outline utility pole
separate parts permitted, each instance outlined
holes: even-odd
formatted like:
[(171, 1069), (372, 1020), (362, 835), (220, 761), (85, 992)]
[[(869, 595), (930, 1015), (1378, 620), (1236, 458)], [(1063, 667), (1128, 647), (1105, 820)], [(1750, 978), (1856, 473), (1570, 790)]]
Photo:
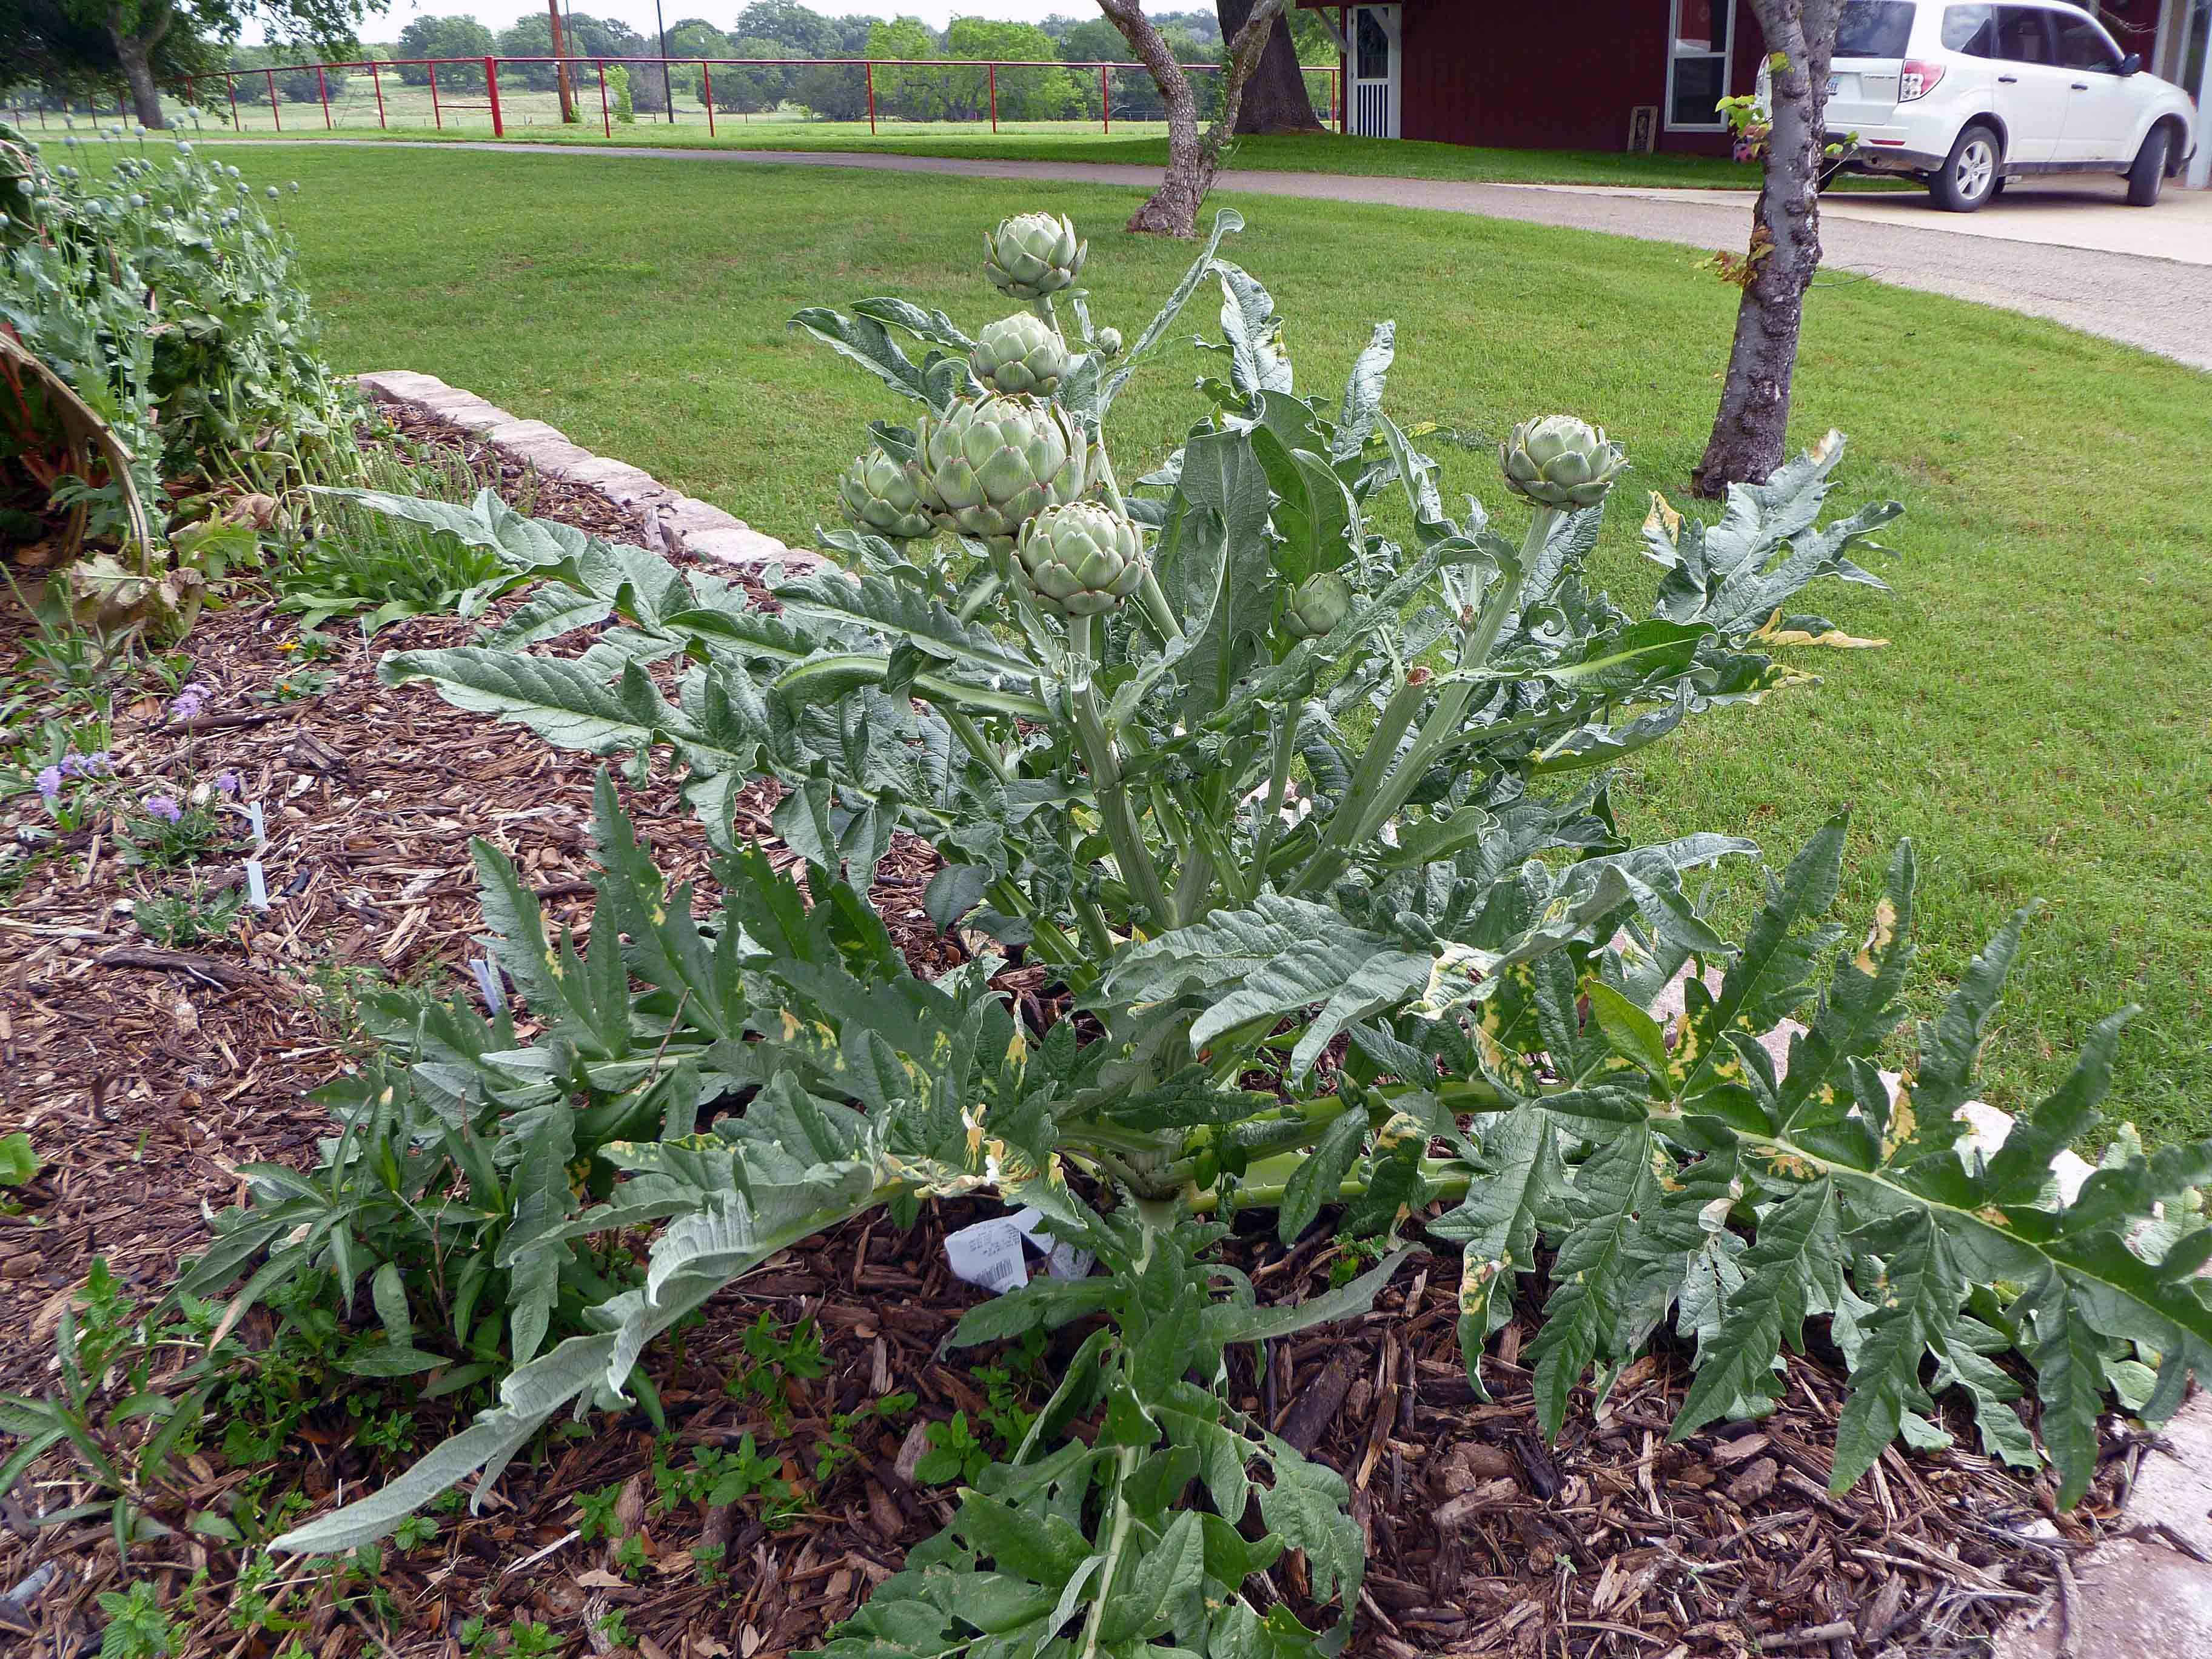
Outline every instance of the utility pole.
[(661, 0), (655, 0), (656, 23), (659, 33), (662, 74), (664, 84), (664, 105), (667, 123), (672, 125), (675, 121), (672, 86), (668, 64), (668, 46), (665, 27), (663, 19)]
[(565, 125), (573, 124), (576, 120), (566, 57), (561, 0), (550, 0), (551, 49), (556, 60), (556, 82), (562, 123)]

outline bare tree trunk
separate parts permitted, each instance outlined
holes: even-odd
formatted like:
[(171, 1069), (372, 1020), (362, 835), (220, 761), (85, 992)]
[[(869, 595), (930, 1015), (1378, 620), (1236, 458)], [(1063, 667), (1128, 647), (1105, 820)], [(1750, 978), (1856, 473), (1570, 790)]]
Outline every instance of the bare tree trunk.
[(1229, 42), (1219, 105), (1213, 125), (1200, 135), (1194, 93), (1185, 69), (1174, 58), (1157, 28), (1144, 14), (1140, 0), (1097, 0), (1103, 13), (1112, 21), (1158, 84), (1167, 107), (1170, 132), (1170, 160), (1161, 185), (1127, 223), (1128, 230), (1188, 238), (1195, 235), (1198, 212), (1218, 169), (1222, 143), (1236, 129), (1244, 91), (1287, 0), (1255, 0), (1243, 25)]
[(1841, 0), (1750, 0), (1771, 61), (1770, 127), (1747, 255), (1747, 271), (1721, 398), (1708, 446), (1692, 476), (1693, 489), (1703, 496), (1721, 496), (1729, 483), (1761, 483), (1784, 461), (1804, 296), (1821, 261), (1817, 189), (1825, 152), (1825, 93)]
[(161, 129), (167, 125), (161, 106), (159, 92), (152, 66), (153, 55), (173, 21), (174, 13), (166, 3), (137, 19), (137, 27), (144, 33), (125, 33), (120, 8), (112, 8), (105, 22), (131, 97), (137, 121), (149, 129)]
[[(1268, 33), (1259, 64), (1246, 88), (1243, 106), (1236, 131), (1239, 134), (1266, 134), (1320, 131), (1303, 67), (1299, 61), (1286, 17), (1279, 17)], [(1249, 19), (1255, 0), (1217, 0), (1217, 12), (1224, 41), (1235, 39)]]

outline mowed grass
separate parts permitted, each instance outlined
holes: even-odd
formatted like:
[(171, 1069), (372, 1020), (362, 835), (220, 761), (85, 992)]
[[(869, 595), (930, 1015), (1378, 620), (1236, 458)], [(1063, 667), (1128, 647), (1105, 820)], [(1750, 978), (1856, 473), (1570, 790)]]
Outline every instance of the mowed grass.
[[(1834, 507), (1893, 495), (1908, 507), (1875, 563), (1894, 593), (1836, 586), (1811, 597), (1848, 632), (1890, 640), (1883, 651), (1790, 653), (1826, 684), (1711, 716), (1641, 759), (1620, 793), (1625, 822), (1644, 839), (1707, 828), (1755, 836), (1778, 864), (1830, 813), (1854, 810), (1849, 920), (1860, 926), (1894, 839), (1911, 836), (1920, 852), (1923, 1012), (2018, 905), (2045, 901), (1989, 1048), (1988, 1097), (2015, 1110), (2055, 1085), (2091, 1024), (2130, 1002), (2144, 1007), (2124, 1042), (2113, 1109), (2158, 1138), (2212, 1131), (2205, 945), (2212, 939), (2212, 761), (2204, 642), (2212, 636), (2211, 493), (2203, 453), (2212, 378), (2040, 321), (1856, 280), (1832, 281), (1809, 297), (1795, 416), (1802, 441), (1834, 425), (1852, 435)], [(254, 182), (304, 181), (281, 202), (341, 366), (426, 369), (723, 504), (771, 533), (805, 542), (871, 417), (906, 418), (872, 380), (786, 325), (797, 307), (902, 294), (976, 326), (1009, 309), (976, 271), (981, 233), (1005, 213), (1042, 204), (1071, 212), (1090, 237), (1092, 307), (1133, 337), (1192, 251), (1121, 232), (1133, 191), (570, 156), (301, 149), (234, 152)], [(1473, 217), (1254, 198), (1229, 254), (1263, 278), (1279, 301), (1302, 386), (1333, 399), (1375, 319), (1400, 326), (1388, 405), (1402, 422), (1431, 421), (1448, 495), (1476, 495), (1510, 531), (1522, 520), (1498, 483), (1494, 442), (1518, 417), (1567, 410), (1603, 423), (1631, 451), (1595, 574), (1634, 609), (1654, 585), (1636, 537), (1649, 489), (1680, 500), (1711, 420), (1736, 296), (1696, 266), (1697, 251)], [(1190, 385), (1220, 362), (1183, 344), (1149, 368), (1116, 410), (1115, 447), (1125, 477), (1164, 457), (1199, 410)], [(1212, 325), (1210, 298), (1187, 313), (1184, 336)]]
[[(640, 112), (634, 125), (615, 124), (607, 134), (595, 82), (580, 90), (580, 125), (562, 125), (554, 93), (501, 93), (506, 141), (568, 146), (872, 152), (1000, 161), (1082, 161), (1164, 167), (1168, 157), (1165, 123), (1116, 121), (1109, 133), (1095, 123), (1005, 121), (995, 134), (988, 123), (882, 121), (873, 134), (866, 121), (830, 122), (781, 114), (746, 116), (718, 112), (710, 134), (703, 108), (679, 92), (674, 123)], [(1231, 168), (1482, 182), (1751, 190), (1760, 181), (1758, 167), (1714, 155), (1491, 149), (1408, 140), (1381, 140), (1328, 132), (1252, 137), (1237, 139), (1226, 161)], [(482, 142), (494, 137), (483, 94), (456, 95), (434, 116), (427, 89), (386, 80), (383, 126), (364, 77), (356, 77), (334, 102), (335, 129), (326, 131), (319, 105), (251, 101), (244, 77), (238, 115), (244, 137), (283, 137)], [(1844, 177), (1831, 189), (1890, 191), (1910, 187), (1891, 180)], [(203, 112), (197, 131), (207, 137), (234, 136), (228, 118)], [(184, 131), (196, 130), (189, 112), (179, 112)]]

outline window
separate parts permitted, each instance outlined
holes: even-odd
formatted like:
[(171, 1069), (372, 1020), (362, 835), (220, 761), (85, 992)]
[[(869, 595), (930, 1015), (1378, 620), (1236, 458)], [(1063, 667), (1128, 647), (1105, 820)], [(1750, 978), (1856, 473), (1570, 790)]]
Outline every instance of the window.
[(1916, 9), (1910, 0), (1846, 0), (1840, 15), (1833, 54), (1835, 58), (1902, 58), (1907, 52)]
[(2057, 13), (2058, 61), (2064, 68), (2117, 74), (2121, 56), (2107, 33), (2092, 20)]
[(1668, 127), (1672, 130), (1721, 131), (1724, 125), (1715, 106), (1726, 93), (1735, 0), (1673, 0), (1668, 85)]
[(2040, 64), (2055, 64), (2056, 56), (2048, 24), (2050, 14), (2040, 7), (2009, 6), (1998, 7), (1996, 58), (2011, 62)]
[(1389, 43), (1388, 33), (1373, 8), (1362, 7), (1355, 13), (1355, 78), (1376, 81), (1389, 78)]
[(1996, 7), (1989, 4), (1952, 5), (1945, 9), (1940, 40), (1945, 49), (1977, 58), (1990, 58), (1997, 56)]

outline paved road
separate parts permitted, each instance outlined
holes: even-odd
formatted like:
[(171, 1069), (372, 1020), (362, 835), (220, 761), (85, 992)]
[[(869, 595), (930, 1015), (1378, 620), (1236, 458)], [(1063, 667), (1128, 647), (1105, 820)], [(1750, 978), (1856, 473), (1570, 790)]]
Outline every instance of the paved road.
[[(2003, 202), (1971, 217), (1935, 214), (1916, 196), (1881, 201), (1847, 198), (1823, 220), (1826, 267), (2033, 314), (2212, 371), (2212, 196), (2179, 191), (2149, 214), (2185, 216), (2203, 228), (2202, 258), (2173, 258), (2023, 239), (2032, 233), (2033, 191), (2015, 185)], [(1218, 191), (1391, 205), (1512, 219), (1710, 248), (1741, 246), (1747, 222), (1741, 193), (1488, 184), (1261, 171), (1231, 171), (1218, 181)], [(1127, 164), (993, 161), (868, 153), (657, 149), (468, 142), (416, 146), (548, 155), (642, 157), (724, 164), (775, 164), (996, 179), (1027, 179), (1149, 187), (1158, 181), (1158, 169)], [(2077, 206), (2064, 216), (2064, 235), (2081, 241), (2096, 234), (2094, 222)], [(2198, 240), (2184, 231), (2173, 239), (2185, 253), (2199, 252)], [(2142, 234), (2119, 220), (2112, 229), (2117, 240)], [(303, 140), (387, 148), (391, 141)], [(1988, 218), (1990, 226), (1969, 232), (1957, 227)], [(1917, 211), (1938, 223), (1907, 223)], [(2113, 215), (2142, 214), (2114, 204)]]

